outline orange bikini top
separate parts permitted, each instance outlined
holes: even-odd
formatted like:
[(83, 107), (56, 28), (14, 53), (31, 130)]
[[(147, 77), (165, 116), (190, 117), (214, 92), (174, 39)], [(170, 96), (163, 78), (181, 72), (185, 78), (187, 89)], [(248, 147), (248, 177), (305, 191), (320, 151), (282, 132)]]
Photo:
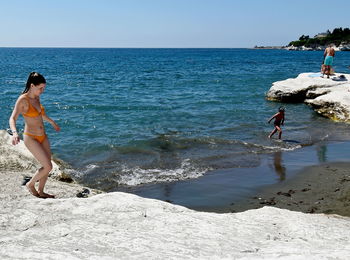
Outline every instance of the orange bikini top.
[(41, 110), (39, 113), (38, 111), (31, 103), (29, 97), (25, 95), (25, 96), (27, 99), (29, 106), (28, 111), (25, 113), (23, 113), (23, 116), (30, 117), (36, 117), (45, 113), (44, 111), (44, 107), (40, 104), (40, 108)]

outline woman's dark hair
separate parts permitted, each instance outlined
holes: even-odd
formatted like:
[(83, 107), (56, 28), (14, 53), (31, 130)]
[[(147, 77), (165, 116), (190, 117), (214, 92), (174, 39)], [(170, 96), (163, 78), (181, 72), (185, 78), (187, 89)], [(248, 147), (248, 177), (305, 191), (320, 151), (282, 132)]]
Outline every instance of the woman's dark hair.
[(45, 84), (46, 82), (45, 78), (40, 74), (36, 72), (31, 72), (29, 75), (24, 91), (21, 93), (23, 94), (28, 92), (32, 83), (34, 85), (36, 86), (43, 83)]

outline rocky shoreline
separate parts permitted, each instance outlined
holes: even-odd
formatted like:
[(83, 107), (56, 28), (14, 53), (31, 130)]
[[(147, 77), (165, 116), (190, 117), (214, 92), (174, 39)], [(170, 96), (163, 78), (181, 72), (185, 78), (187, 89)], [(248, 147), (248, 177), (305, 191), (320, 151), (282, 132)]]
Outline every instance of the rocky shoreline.
[[(323, 51), (325, 50), (327, 46), (318, 46), (312, 47), (300, 46), (296, 46), (290, 45), (292, 46), (254, 46), (254, 49), (280, 49), (292, 51)], [(350, 51), (350, 43), (348, 44), (341, 44), (338, 46), (334, 47), (335, 51)]]
[(266, 98), (271, 101), (301, 103), (303, 102), (310, 106), (319, 114), (335, 121), (350, 122), (350, 74), (341, 74), (337, 73), (332, 75), (330, 79), (322, 78), (320, 73), (301, 73), (296, 78), (275, 82), (266, 94)]
[[(294, 51), (323, 51), (325, 50), (327, 46), (318, 46), (312, 47), (300, 46), (296, 46), (290, 45), (292, 46), (286, 46), (282, 48), (284, 49)], [(350, 44), (339, 44), (341, 45), (337, 46), (334, 47), (335, 51), (350, 51)]]
[(23, 145), (12, 147), (10, 138), (5, 131), (0, 131), (1, 166), (0, 171), (0, 180), (3, 184), (0, 188), (0, 259), (141, 259), (258, 259), (349, 259), (350, 253), (350, 218), (337, 215), (309, 214), (266, 206), (260, 209), (250, 210), (240, 213), (228, 213), (224, 214), (199, 212), (168, 203), (121, 192), (103, 193), (92, 190), (86, 198), (76, 196), (84, 188), (77, 184), (58, 181), (61, 169), (56, 167), (57, 173), (48, 179), (47, 190), (57, 195), (57, 199), (40, 199), (31, 195), (22, 184), (23, 177), (32, 174), (35, 162)]

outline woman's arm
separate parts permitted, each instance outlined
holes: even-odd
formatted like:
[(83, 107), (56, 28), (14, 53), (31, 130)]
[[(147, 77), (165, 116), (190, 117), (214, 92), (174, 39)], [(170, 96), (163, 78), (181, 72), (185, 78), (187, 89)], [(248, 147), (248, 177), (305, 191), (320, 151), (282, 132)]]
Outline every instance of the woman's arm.
[(11, 115), (9, 119), (9, 123), (11, 130), (13, 134), (12, 140), (12, 144), (15, 145), (19, 143), (20, 141), (20, 140), (16, 127), (16, 122), (18, 118), (19, 115), (25, 111), (25, 106), (23, 100), (20, 98), (18, 98), (18, 99), (13, 110)]
[(42, 118), (46, 121), (49, 122), (56, 131), (60, 131), (60, 128), (56, 122), (47, 116), (45, 112), (42, 114)]

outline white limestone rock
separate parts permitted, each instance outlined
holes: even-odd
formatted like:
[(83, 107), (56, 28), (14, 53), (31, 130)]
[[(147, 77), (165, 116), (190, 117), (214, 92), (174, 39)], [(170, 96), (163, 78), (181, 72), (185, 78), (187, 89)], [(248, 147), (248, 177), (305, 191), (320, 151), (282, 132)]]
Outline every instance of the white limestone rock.
[(313, 99), (319, 96), (327, 94), (331, 92), (332, 90), (329, 88), (317, 88), (319, 89), (311, 90), (307, 91), (306, 96), (307, 99)]
[(350, 51), (350, 44), (349, 44), (343, 43), (345, 44), (340, 44), (339, 46), (339, 50), (342, 51)]
[(350, 93), (349, 91), (350, 87), (350, 83), (348, 83), (333, 87), (323, 94), (313, 99), (305, 99), (305, 103), (311, 106), (318, 113), (322, 115), (332, 119), (336, 121), (350, 121)]
[[(34, 173), (40, 166), (37, 161), (25, 146), (23, 141), (21, 140), (19, 144), (15, 145), (16, 146), (12, 145), (12, 137), (4, 130), (0, 130), (0, 170), (17, 170), (21, 169), (26, 170), (30, 170)], [(60, 168), (63, 168), (54, 161), (52, 161), (53, 168), (49, 176), (59, 180), (69, 181), (68, 182), (72, 181), (70, 175)]]
[(297, 78), (274, 82), (272, 86), (266, 95), (267, 99), (276, 101), (289, 102), (299, 102), (305, 100), (306, 95), (308, 91), (313, 90), (320, 88), (325, 88), (334, 86), (344, 84), (344, 82), (334, 81), (330, 79), (319, 77), (309, 77), (314, 73), (302, 73), (297, 76)]
[[(337, 73), (329, 79), (320, 77), (309, 77), (316, 74), (314, 73), (301, 73), (297, 78), (280, 81), (274, 83), (266, 95), (267, 99), (272, 101), (289, 102), (304, 102), (314, 108), (316, 112), (326, 117), (339, 121), (350, 121), (350, 94), (349, 90), (350, 86), (350, 74), (341, 74)], [(337, 79), (342, 75), (344, 75), (344, 80), (340, 81), (332, 80)]]
[(307, 214), (270, 207), (248, 211), (241, 213), (222, 214), (198, 212), (179, 206), (151, 199), (146, 199), (130, 194), (116, 192), (94, 196), (86, 199), (73, 198), (52, 200), (28, 199), (20, 202), (10, 210), (5, 208), (0, 221), (0, 259), (294, 259), (350, 259), (350, 218), (325, 215)]
[[(323, 46), (324, 45), (318, 45), (311, 47), (302, 46), (298, 46), (290, 45), (292, 46), (287, 46), (283, 47), (283, 49), (293, 51), (323, 51), (328, 47), (327, 45)], [(348, 43), (341, 43), (338, 47), (336, 46), (333, 47), (335, 51), (350, 51), (350, 44)]]

